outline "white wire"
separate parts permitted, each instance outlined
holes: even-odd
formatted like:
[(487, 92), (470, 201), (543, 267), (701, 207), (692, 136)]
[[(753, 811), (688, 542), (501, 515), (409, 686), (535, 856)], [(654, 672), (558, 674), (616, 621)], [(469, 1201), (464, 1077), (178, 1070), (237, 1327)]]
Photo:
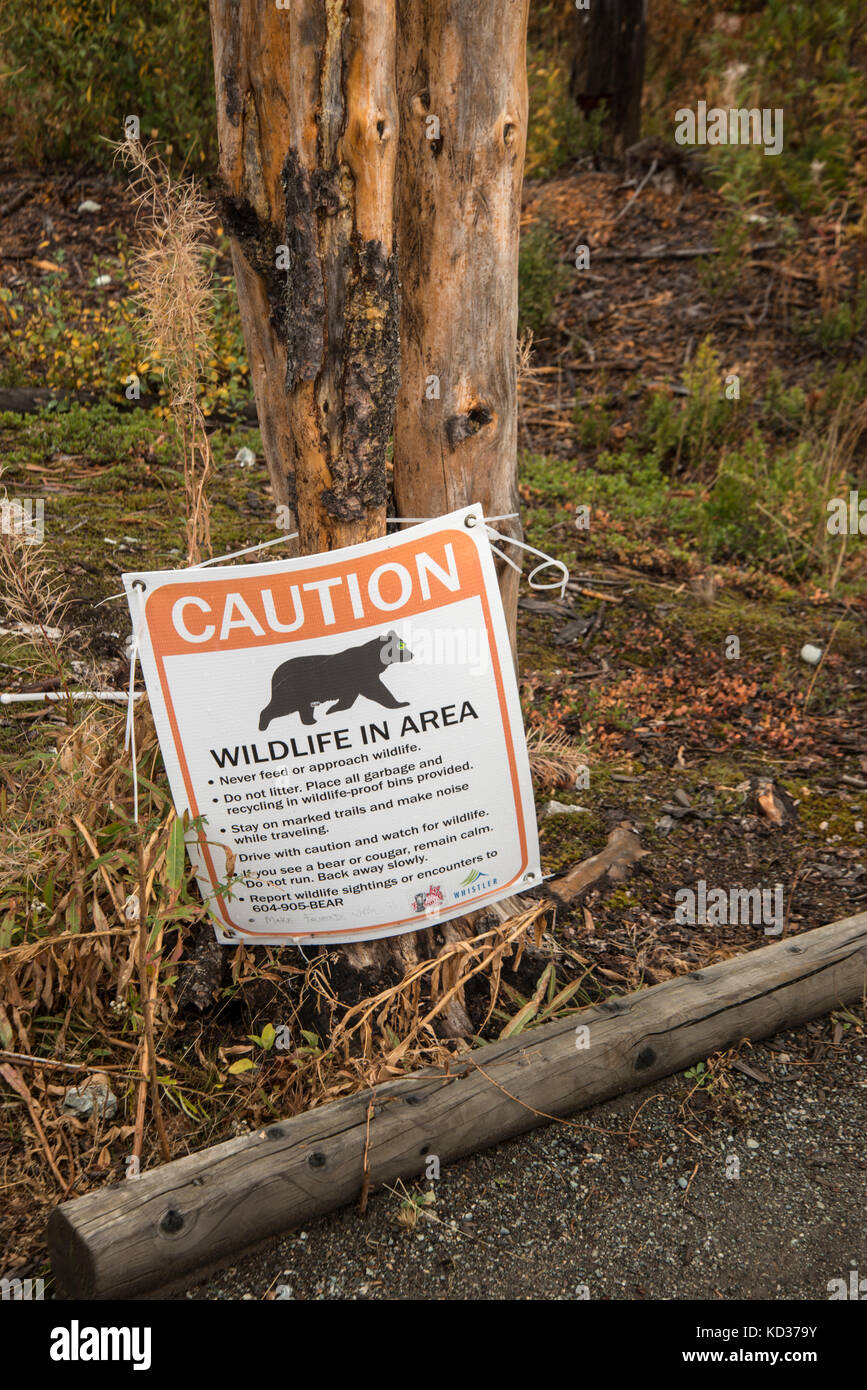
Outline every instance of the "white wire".
[[(74, 691), (72, 692), (6, 692), (0, 693), (0, 704), (51, 702), (60, 702), (69, 699), (76, 701), (88, 700), (118, 703), (126, 703), (129, 698), (129, 691)], [(135, 692), (133, 699), (142, 699), (145, 692)]]
[[(386, 525), (399, 524), (417, 524), (438, 518), (430, 517), (410, 518), (402, 517), (400, 518), (386, 518)], [(501, 521), (518, 518), (520, 513), (513, 513), (483, 518), (486, 523), (490, 521)]]
[(185, 568), (192, 570), (216, 564), (264, 549), (277, 544), (298, 538), (298, 533), (292, 533), (288, 535), (283, 535), (270, 541), (221, 556), (213, 558)]
[(501, 560), (516, 571), (519, 575), (523, 574), (521, 568), (515, 562), (496, 546), (491, 544), (491, 550), (499, 556)]
[(130, 670), (124, 751), (130, 746), (131, 752), (134, 802), (134, 822), (138, 825), (138, 793), (137, 760), (134, 721), (134, 695), (135, 673), (141, 633), (144, 620), (144, 605), (142, 588), (136, 587), (134, 591), (138, 597), (139, 615), (131, 646), (130, 659)]
[[(282, 541), (297, 539), (298, 533), (291, 533), (254, 546), (201, 562), (196, 565), (182, 567), (186, 570), (193, 570), (216, 564), (274, 546)], [(119, 593), (108, 596), (93, 606), (98, 607), (108, 602), (125, 596), (125, 590)]]
[[(494, 536), (507, 543), (540, 557), (542, 563), (536, 566), (528, 576), (528, 583), (535, 591), (546, 591), (559, 588), (561, 598), (565, 596), (566, 586), (569, 580), (569, 571), (563, 562), (535, 548), (495, 530), (490, 524), (491, 522), (518, 519), (520, 513), (511, 513), (483, 518), (489, 537)], [(556, 566), (562, 571), (563, 579), (543, 584), (534, 581), (537, 573), (551, 566)], [(387, 518), (387, 524), (393, 525), (416, 524), (435, 519), (431, 517), (403, 518)], [(495, 545), (491, 544), (491, 548), (501, 560), (515, 570), (519, 575), (523, 573), (520, 566)]]
[[(537, 591), (560, 589), (560, 598), (564, 597), (569, 578), (569, 570), (562, 561), (512, 537), (507, 536), (486, 525), (488, 536), (493, 536), (500, 540), (541, 558), (542, 563), (536, 566), (528, 576), (528, 585)], [(563, 579), (543, 584), (534, 581), (535, 576), (542, 570), (551, 566), (556, 566), (562, 571)], [(508, 564), (520, 573), (520, 568), (494, 544), (490, 547)]]

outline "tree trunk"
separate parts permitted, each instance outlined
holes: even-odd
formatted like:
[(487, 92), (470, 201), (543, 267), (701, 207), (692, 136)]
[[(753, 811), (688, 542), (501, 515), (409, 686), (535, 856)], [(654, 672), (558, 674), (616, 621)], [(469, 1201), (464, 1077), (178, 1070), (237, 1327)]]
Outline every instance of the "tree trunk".
[(385, 461), (398, 375), (398, 300), (393, 211), (397, 134), (395, 87), (395, 18), (392, 0), (294, 0), (281, 9), (271, 0), (211, 0), (225, 226), (231, 235), (241, 313), (265, 449), (276, 500), (296, 510), (300, 553), (320, 553), (384, 534), (387, 494)]
[[(516, 361), (519, 224), (528, 108), (526, 69), (527, 0), (479, 3), (475, 0), (398, 0), (398, 86), (401, 99), (398, 218), (401, 277), (401, 375), (394, 430), (394, 489), (399, 516), (432, 517), (478, 501), (491, 517), (518, 511)], [(501, 590), (514, 651), (519, 575), (498, 561)], [(498, 528), (520, 538), (521, 528), (517, 521), (498, 523)]]
[(602, 148), (605, 153), (620, 158), (629, 147), (639, 139), (641, 102), (645, 55), (647, 0), (589, 0), (588, 7), (575, 12), (575, 44), (570, 86), (573, 98), (587, 116), (605, 100), (609, 112), (602, 128)]
[[(291, 505), (297, 516), (300, 554), (320, 553), (384, 535), (387, 501), (386, 452), (391, 431), (398, 372), (398, 289), (394, 240), (394, 187), (397, 145), (394, 10), (392, 0), (296, 0), (280, 10), (272, 0), (211, 0), (225, 224), (231, 235), (241, 313), (266, 456), (276, 500)], [(399, 938), (343, 949), (353, 968), (402, 966), (412, 954), (411, 942)]]
[[(397, 40), (394, 0), (285, 0), (210, 0), (226, 228), (232, 237), (235, 271), (261, 429), (276, 500), (296, 510), (301, 554), (324, 552), (384, 535), (387, 499), (386, 450), (393, 422), (398, 373), (398, 296), (394, 223), (395, 170), (398, 152), (398, 89), (401, 94), (401, 271), (406, 288), (401, 366), (405, 378), (395, 428), (395, 491), (399, 515), (432, 517), (478, 500), (489, 516), (516, 511), (516, 361), (518, 232), (527, 107), (524, 51), (528, 0), (508, 0), (480, 11), (466, 0), (401, 1), (401, 37)], [(438, 949), (433, 929), (342, 948), (350, 973), (397, 971)], [(503, 566), (502, 589), (514, 645), (518, 576)], [(454, 999), (445, 1020), (451, 1032), (471, 1031), (462, 1003)], [(435, 929), (447, 943), (473, 930), (463, 918)], [(428, 114), (438, 115), (441, 131), (430, 140)], [(429, 391), (429, 375), (439, 377), (439, 395)], [(501, 527), (520, 537), (516, 522)]]

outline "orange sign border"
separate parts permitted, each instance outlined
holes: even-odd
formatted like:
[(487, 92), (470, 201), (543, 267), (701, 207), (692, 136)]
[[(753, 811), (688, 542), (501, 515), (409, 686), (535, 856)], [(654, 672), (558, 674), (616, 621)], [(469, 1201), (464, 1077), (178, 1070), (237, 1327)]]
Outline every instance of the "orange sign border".
[[(469, 593), (466, 589), (464, 572), (460, 571), (461, 587), (459, 596), (446, 603), (425, 599), (394, 615), (395, 622), (424, 612), (443, 609), (473, 597), (480, 598), (506, 745), (522, 861), (517, 873), (506, 883), (466, 899), (467, 911), (486, 898), (501, 894), (520, 879), (528, 865), (528, 843), (511, 724), (481, 558), (475, 542), (458, 529), (408, 538), (406, 544), (394, 544), (350, 559), (353, 548), (333, 552), (336, 567), (329, 566), (329, 577), (336, 570), (358, 571), (374, 567), (364, 563), (385, 554), (397, 561), (399, 556), (414, 552), (432, 539), (453, 535), (475, 570)], [(195, 595), (196, 572), (190, 571), (190, 578), (158, 587), (145, 601), (145, 617), (175, 750), (187, 795), (191, 815), (195, 820), (200, 814), (173, 704), (165, 664), (165, 657), (182, 653), (165, 651), (157, 639), (170, 630), (164, 609), (176, 594)], [(380, 933), (397, 926), (410, 930), (409, 923), (432, 924), (441, 919), (422, 913), (375, 925), (367, 924), (316, 933), (306, 931), (269, 934), (233, 923), (223, 894), (219, 892), (217, 874), (204, 831), (198, 831), (198, 842), (213, 894), (211, 902), (218, 904), (224, 928), (263, 944), (273, 939), (273, 943), (305, 938), (328, 943), (330, 939), (362, 932)], [(212, 641), (197, 647), (188, 654), (212, 650), (238, 651), (250, 646), (287, 645), (287, 634), (275, 634), (270, 638), (230, 642), (216, 649)], [(222, 581), (228, 591), (237, 592), (267, 584), (269, 575), (235, 575)], [(368, 617), (334, 625), (327, 635), (336, 635), (372, 625)], [(321, 565), (286, 572), (294, 582), (316, 574), (325, 567)], [(219, 580), (207, 580), (202, 588), (213, 596)], [(310, 634), (298, 634), (297, 641), (311, 640)], [(157, 610), (151, 623), (150, 608), (155, 604)], [(218, 910), (208, 903), (209, 910), (216, 916)], [(312, 636), (325, 635), (324, 630)]]

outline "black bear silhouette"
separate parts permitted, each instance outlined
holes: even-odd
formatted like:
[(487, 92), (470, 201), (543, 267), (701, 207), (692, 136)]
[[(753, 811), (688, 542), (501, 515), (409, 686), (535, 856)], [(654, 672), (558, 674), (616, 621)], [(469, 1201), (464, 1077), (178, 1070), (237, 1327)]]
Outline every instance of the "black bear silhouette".
[(313, 705), (337, 701), (327, 713), (349, 710), (361, 695), (388, 709), (404, 707), (410, 702), (397, 700), (382, 680), (383, 668), (393, 663), (412, 660), (412, 653), (395, 632), (391, 632), (358, 646), (328, 655), (291, 658), (279, 666), (272, 676), (270, 701), (259, 717), (259, 732), (265, 731), (272, 720), (297, 712), (305, 726), (315, 724)]

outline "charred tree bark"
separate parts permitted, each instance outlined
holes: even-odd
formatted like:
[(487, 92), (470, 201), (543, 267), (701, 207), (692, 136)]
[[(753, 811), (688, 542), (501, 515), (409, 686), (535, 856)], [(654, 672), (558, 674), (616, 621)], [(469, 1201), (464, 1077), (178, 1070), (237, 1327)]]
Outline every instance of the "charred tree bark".
[[(276, 0), (210, 0), (226, 228), (229, 232), (259, 418), (276, 500), (296, 510), (300, 553), (319, 553), (384, 535), (387, 499), (386, 458), (401, 367), (404, 379), (395, 420), (395, 493), (399, 515), (432, 517), (478, 500), (490, 516), (517, 511), (516, 331), (519, 216), (527, 117), (525, 42), (528, 0), (476, 7), (467, 0), (402, 0), (399, 41), (394, 0)], [(473, 930), (463, 918), (430, 930), (342, 948), (347, 966), (379, 980)], [(504, 565), (501, 585), (514, 648), (518, 576)], [(471, 1031), (463, 1006), (456, 996), (445, 1020), (451, 1032)], [(399, 238), (393, 214), (401, 106)], [(400, 244), (404, 303), (399, 325), (396, 245)], [(515, 521), (501, 527), (520, 537)]]
[(645, 59), (647, 0), (590, 0), (586, 8), (576, 10), (574, 55), (570, 83), (573, 98), (587, 116), (603, 103), (607, 103), (608, 113), (602, 129), (602, 147), (605, 153), (619, 157), (639, 139), (641, 100)]
[(398, 377), (398, 295), (393, 212), (397, 133), (395, 89), (395, 19), (392, 0), (295, 0), (279, 9), (274, 0), (211, 0), (225, 227), (230, 234), (244, 330), (264, 445), (276, 499), (296, 511), (300, 553), (318, 553), (382, 536), (386, 526), (386, 457)]
[[(238, 292), (264, 446), (276, 499), (296, 512), (300, 554), (320, 553), (384, 535), (387, 499), (386, 457), (398, 380), (398, 284), (395, 253), (394, 190), (397, 149), (396, 26), (393, 0), (295, 0), (279, 9), (273, 0), (210, 0), (226, 228), (231, 235)], [(412, 942), (403, 937), (344, 949), (350, 968), (381, 971), (416, 958)]]
[[(401, 375), (394, 430), (394, 484), (398, 515), (432, 517), (476, 501), (493, 517), (518, 511), (516, 350), (519, 223), (528, 108), (525, 54), (528, 0), (478, 4), (472, 0), (397, 0), (400, 116), (398, 220), (401, 272)], [(500, 564), (500, 583), (514, 651), (519, 575)], [(521, 538), (518, 522), (499, 523), (499, 528)]]

